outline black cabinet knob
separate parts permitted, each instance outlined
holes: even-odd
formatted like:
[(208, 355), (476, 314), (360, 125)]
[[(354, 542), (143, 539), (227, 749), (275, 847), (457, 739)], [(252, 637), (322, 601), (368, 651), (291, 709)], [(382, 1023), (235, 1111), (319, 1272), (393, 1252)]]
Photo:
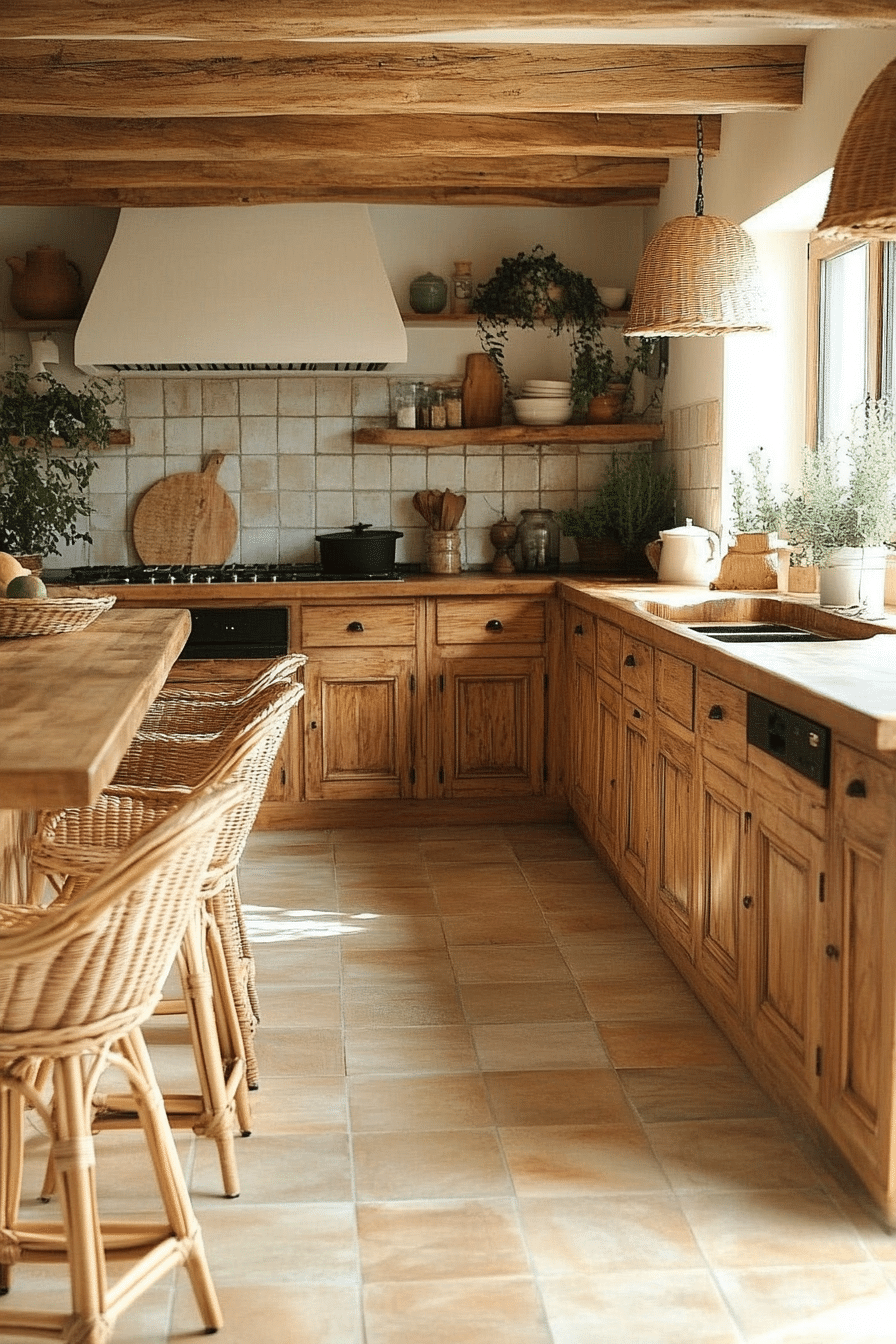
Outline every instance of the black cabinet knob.
[(630, 667), (634, 667), (636, 664), (635, 656), (630, 653), (625, 657), (624, 662), (624, 666)]
[(711, 706), (708, 712), (708, 718), (711, 720), (722, 720), (725, 716), (721, 705), (716, 704)]
[(497, 619), (493, 619), (486, 622), (485, 629), (491, 633), (498, 633), (502, 632), (504, 628), (502, 622)]
[(346, 629), (350, 632), (364, 632), (364, 627), (362, 622), (356, 620), (349, 623)]
[(574, 634), (581, 637), (584, 633), (584, 629), (581, 624), (577, 624), (574, 628)]
[(753, 898), (749, 895), (745, 895), (743, 899), (742, 903), (745, 909), (750, 909), (753, 904)]
[(847, 796), (865, 798), (867, 795), (865, 780), (856, 778), (852, 780), (847, 784), (845, 792)]
[(838, 948), (832, 944), (828, 944), (825, 949), (825, 953), (828, 958), (835, 960), (839, 958), (840, 953)]

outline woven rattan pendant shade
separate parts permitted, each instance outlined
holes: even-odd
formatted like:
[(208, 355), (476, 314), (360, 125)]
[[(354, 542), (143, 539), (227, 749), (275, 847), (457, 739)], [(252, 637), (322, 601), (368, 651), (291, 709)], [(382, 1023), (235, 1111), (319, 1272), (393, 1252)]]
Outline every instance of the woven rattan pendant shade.
[(660, 336), (713, 336), (726, 333), (768, 331), (761, 277), (753, 241), (744, 230), (724, 217), (697, 215), (680, 217), (667, 222), (651, 240), (641, 260), (635, 284), (629, 320), (624, 330), (627, 335)]
[(896, 59), (877, 76), (865, 92), (855, 110), (844, 134), (838, 150), (825, 214), (818, 227), (823, 236), (847, 239), (883, 237), (896, 238)]

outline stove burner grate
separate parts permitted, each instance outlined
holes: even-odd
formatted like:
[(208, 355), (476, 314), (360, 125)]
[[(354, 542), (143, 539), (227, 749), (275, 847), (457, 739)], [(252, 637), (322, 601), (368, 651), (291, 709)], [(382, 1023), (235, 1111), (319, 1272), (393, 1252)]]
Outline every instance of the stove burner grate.
[(401, 581), (407, 572), (419, 572), (418, 565), (399, 566), (387, 572), (342, 574), (324, 573), (318, 564), (281, 562), (257, 564), (227, 564), (219, 566), (186, 565), (84, 566), (71, 568), (71, 578), (75, 583), (95, 586), (110, 585), (211, 585), (298, 582)]

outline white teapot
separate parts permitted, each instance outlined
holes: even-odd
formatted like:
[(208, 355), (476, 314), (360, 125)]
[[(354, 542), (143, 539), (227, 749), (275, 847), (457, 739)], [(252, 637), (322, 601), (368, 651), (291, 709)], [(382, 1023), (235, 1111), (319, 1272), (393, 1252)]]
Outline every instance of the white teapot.
[(647, 548), (648, 559), (657, 571), (659, 582), (704, 586), (708, 587), (718, 574), (721, 562), (719, 537), (715, 533), (694, 525), (691, 519), (686, 519), (685, 525), (661, 531), (659, 541), (651, 543)]

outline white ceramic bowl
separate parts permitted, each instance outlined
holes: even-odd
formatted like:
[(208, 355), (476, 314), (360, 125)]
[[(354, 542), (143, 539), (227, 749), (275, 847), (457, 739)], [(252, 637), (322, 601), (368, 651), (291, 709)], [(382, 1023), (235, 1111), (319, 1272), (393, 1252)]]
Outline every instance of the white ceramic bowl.
[(599, 297), (604, 305), (609, 309), (613, 310), (621, 308), (624, 304), (627, 296), (627, 292), (625, 288), (612, 287), (603, 287), (597, 286), (597, 292)]
[(568, 398), (531, 397), (513, 399), (514, 414), (518, 423), (534, 425), (558, 425), (567, 423), (572, 416), (572, 405)]

